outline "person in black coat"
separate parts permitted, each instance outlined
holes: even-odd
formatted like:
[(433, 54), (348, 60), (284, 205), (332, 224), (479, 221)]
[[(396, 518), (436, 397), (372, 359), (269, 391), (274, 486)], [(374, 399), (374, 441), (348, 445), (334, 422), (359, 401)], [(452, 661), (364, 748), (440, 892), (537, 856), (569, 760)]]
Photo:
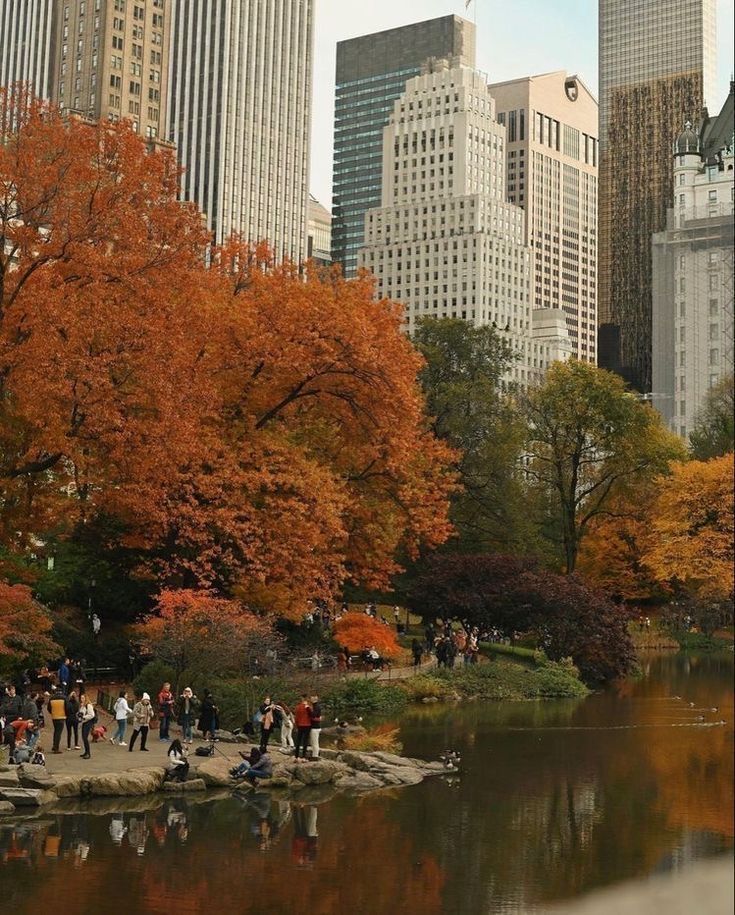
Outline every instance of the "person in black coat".
[(210, 739), (214, 739), (216, 735), (216, 731), (219, 725), (218, 718), (218, 708), (209, 690), (204, 689), (200, 712), (199, 724), (199, 728), (205, 740), (209, 736)]

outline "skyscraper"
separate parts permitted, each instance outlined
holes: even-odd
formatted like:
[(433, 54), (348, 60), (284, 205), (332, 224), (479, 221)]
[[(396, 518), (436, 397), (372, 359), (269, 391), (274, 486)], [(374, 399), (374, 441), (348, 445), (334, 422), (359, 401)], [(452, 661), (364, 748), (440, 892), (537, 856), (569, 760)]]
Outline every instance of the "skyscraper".
[(129, 119), (137, 133), (156, 141), (164, 135), (168, 52), (171, 0), (65, 0), (58, 8), (54, 42), (54, 68), (51, 98), (61, 108), (79, 113), (93, 119), (114, 120)]
[(599, 363), (620, 373), (643, 393), (651, 391), (651, 272), (651, 241), (653, 233), (663, 231), (672, 190), (673, 168), (670, 146), (685, 120), (697, 120), (706, 101), (714, 101), (715, 57), (715, 0), (599, 0), (600, 168)]
[(596, 362), (597, 329), (598, 103), (580, 78), (558, 71), (490, 85), (490, 92), (496, 101), (499, 121), (506, 126), (508, 200), (522, 207), (526, 214), (525, 242), (532, 248), (535, 271), (532, 298), (533, 307), (563, 309), (575, 356), (583, 361)]
[(8, 86), (18, 83), (28, 83), (35, 95), (43, 98), (50, 98), (53, 67), (53, 43), (56, 16), (60, 10), (56, 0), (1, 0), (0, 5), (0, 86)]
[(185, 170), (182, 180), (181, 197), (199, 204), (218, 243), (235, 233), (252, 242), (268, 240), (278, 259), (288, 258), (300, 263), (306, 255), (310, 128), (312, 88), (313, 0), (176, 0), (172, 30), (168, 138), (177, 145), (179, 160)]
[(333, 185), (332, 261), (342, 264), (346, 276), (355, 275), (358, 253), (364, 241), (364, 219), (367, 209), (380, 205), (383, 131), (396, 100), (403, 92), (408, 80), (420, 74), (422, 66), (428, 58), (456, 58), (461, 64), (475, 67), (475, 26), (455, 15), (439, 18), (339, 42), (337, 48)]
[(518, 357), (507, 378), (523, 386), (538, 379), (551, 361), (568, 358), (572, 347), (561, 310), (531, 308), (531, 255), (525, 241), (525, 220), (522, 208), (506, 201), (505, 158), (506, 128), (495, 118), (495, 104), (484, 78), (474, 70), (456, 66), (456, 61), (433, 61), (426, 74), (409, 81), (383, 133), (382, 206), (367, 211), (365, 248), (360, 251), (360, 265), (370, 269), (377, 279), (377, 295), (405, 303), (407, 330), (412, 331), (421, 317), (464, 319), (478, 325), (493, 325), (508, 340)]

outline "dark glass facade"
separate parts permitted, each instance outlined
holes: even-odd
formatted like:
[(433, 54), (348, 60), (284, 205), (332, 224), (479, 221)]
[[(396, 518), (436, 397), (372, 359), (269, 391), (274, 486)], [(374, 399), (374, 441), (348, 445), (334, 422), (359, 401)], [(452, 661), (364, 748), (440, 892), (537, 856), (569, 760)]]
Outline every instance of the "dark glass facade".
[(366, 211), (381, 203), (382, 153), (383, 130), (387, 123), (395, 101), (402, 93), (408, 80), (420, 73), (423, 65), (429, 58), (454, 58), (464, 65), (475, 67), (475, 29), (473, 24), (455, 15), (436, 19), (340, 42), (337, 51), (333, 189), (332, 261), (342, 264), (346, 276), (354, 275), (357, 268), (357, 255), (364, 242), (364, 220)]

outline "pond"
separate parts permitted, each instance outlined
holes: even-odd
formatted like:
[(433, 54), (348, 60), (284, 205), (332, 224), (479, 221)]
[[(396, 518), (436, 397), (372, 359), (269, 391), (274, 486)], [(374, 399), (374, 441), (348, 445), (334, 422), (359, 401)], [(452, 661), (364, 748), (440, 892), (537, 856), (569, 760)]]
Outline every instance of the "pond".
[(0, 824), (0, 853), (6, 908), (19, 913), (73, 908), (76, 913), (123, 913), (296, 912), (324, 915), (341, 912), (412, 915), (530, 912), (625, 879), (674, 869), (733, 848), (733, 656), (667, 655), (645, 659), (642, 677), (582, 701), (481, 704), (415, 708), (400, 720), (405, 754), (433, 758), (450, 746), (462, 753), (462, 775), (430, 780), (416, 787), (357, 798), (341, 796), (322, 804), (320, 794), (304, 795), (302, 804), (273, 801), (264, 793), (246, 799), (174, 800), (161, 805), (154, 798), (93, 803), (82, 813), (72, 804), (67, 812)]

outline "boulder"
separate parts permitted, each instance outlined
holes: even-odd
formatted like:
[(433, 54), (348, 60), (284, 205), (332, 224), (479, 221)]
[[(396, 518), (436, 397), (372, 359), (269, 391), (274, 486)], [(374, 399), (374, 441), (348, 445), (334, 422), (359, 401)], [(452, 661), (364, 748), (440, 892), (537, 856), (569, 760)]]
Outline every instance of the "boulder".
[[(96, 776), (92, 776), (87, 779), (88, 789), (88, 795), (92, 797), (133, 797), (155, 793), (160, 789), (165, 777), (165, 769), (156, 767), (130, 770), (124, 772), (103, 774)], [(83, 793), (87, 793), (84, 789), (87, 785), (82, 784)]]
[(344, 763), (351, 768), (360, 771), (369, 772), (375, 765), (375, 759), (366, 753), (362, 753), (355, 751), (343, 751), (339, 757), (340, 761)]
[(338, 777), (335, 784), (340, 790), (351, 791), (369, 791), (381, 788), (383, 784), (378, 778), (365, 772), (348, 772)]
[(316, 759), (318, 760), (295, 764), (294, 773), (294, 778), (298, 781), (305, 785), (320, 785), (329, 784), (335, 781), (338, 776), (346, 771), (346, 766), (342, 763), (330, 760)]
[(20, 787), (20, 783), (18, 774), (17, 767), (12, 767), (6, 771), (0, 772), (0, 788), (10, 787)]
[(203, 779), (205, 783), (208, 787), (230, 787), (234, 784), (229, 772), (230, 768), (238, 762), (235, 760), (229, 760), (218, 757), (211, 757), (202, 761), (195, 770), (196, 777)]
[(424, 777), (423, 773), (418, 769), (402, 765), (400, 766), (392, 766), (374, 771), (373, 775), (387, 785), (405, 786), (418, 784), (423, 781)]
[(88, 776), (78, 776), (65, 776), (57, 777), (54, 789), (59, 798), (77, 798), (89, 794)]
[(248, 738), (242, 735), (233, 735), (230, 731), (224, 730), (218, 730), (217, 735), (218, 741), (224, 743), (243, 743), (247, 742)]
[(55, 802), (58, 798), (55, 792), (38, 789), (16, 788), (4, 788), (0, 790), (0, 800), (8, 801), (16, 807), (40, 807)]
[(9, 815), (16, 813), (16, 808), (11, 802), (7, 801), (0, 801), (0, 816)]
[(188, 781), (182, 782), (166, 781), (162, 787), (164, 792), (173, 794), (186, 793), (201, 791), (205, 791), (207, 786), (202, 778), (195, 778)]
[(49, 773), (45, 766), (26, 763), (18, 767), (18, 776), (21, 786), (27, 788), (50, 789), (55, 785), (55, 780)]

